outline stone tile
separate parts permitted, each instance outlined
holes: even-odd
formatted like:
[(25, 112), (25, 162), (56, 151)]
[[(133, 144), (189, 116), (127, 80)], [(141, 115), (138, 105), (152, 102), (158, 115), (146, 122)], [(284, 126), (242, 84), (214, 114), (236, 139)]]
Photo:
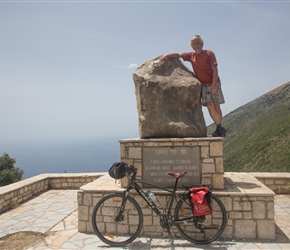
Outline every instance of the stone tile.
[(279, 242), (278, 246), (279, 246), (281, 250), (289, 250), (290, 248), (290, 243), (282, 243), (280, 244)]
[(263, 250), (277, 250), (275, 249), (280, 250), (281, 249), (279, 245), (275, 243), (264, 243), (263, 246)]

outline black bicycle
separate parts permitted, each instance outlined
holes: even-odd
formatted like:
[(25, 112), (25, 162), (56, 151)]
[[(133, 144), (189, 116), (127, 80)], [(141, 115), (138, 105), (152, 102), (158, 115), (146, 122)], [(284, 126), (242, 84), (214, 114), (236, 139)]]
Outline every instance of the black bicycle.
[[(165, 228), (173, 242), (173, 237), (170, 230), (171, 226), (175, 225), (183, 238), (193, 243), (200, 244), (207, 244), (217, 239), (223, 232), (227, 224), (227, 216), (225, 208), (220, 199), (212, 193), (212, 185), (194, 185), (194, 187), (206, 187), (208, 190), (206, 197), (207, 202), (210, 206), (210, 214), (195, 216), (193, 211), (196, 205), (192, 203), (191, 193), (192, 187), (185, 187), (183, 192), (177, 191), (178, 180), (188, 173), (186, 172), (176, 173), (170, 172), (166, 173), (176, 179), (173, 190), (157, 186), (142, 180), (136, 179), (137, 169), (133, 166), (129, 166), (123, 163), (118, 164), (112, 170), (110, 174), (114, 179), (119, 179), (127, 175), (128, 177), (128, 185), (122, 193), (116, 193), (110, 194), (101, 198), (94, 208), (92, 215), (92, 223), (95, 233), (102, 241), (111, 246), (123, 246), (135, 240), (141, 232), (143, 225), (143, 214), (140, 206), (136, 200), (128, 194), (133, 188), (140, 195), (159, 218), (161, 227)], [(159, 189), (172, 194), (169, 202), (165, 208), (158, 208), (158, 204), (151, 199), (139, 184), (144, 184), (147, 186)], [(173, 206), (175, 200), (176, 205), (173, 213)]]

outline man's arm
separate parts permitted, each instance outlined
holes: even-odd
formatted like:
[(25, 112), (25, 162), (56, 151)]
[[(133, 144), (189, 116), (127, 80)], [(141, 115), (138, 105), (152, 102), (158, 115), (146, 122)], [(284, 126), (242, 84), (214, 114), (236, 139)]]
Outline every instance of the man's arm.
[(217, 87), (218, 73), (217, 65), (213, 65), (215, 66), (212, 66), (213, 74), (213, 79), (211, 88), (213, 93), (215, 93), (217, 91)]
[(160, 57), (160, 60), (165, 60), (169, 58), (180, 58), (181, 56), (181, 54), (179, 53), (169, 53), (171, 54), (166, 54)]

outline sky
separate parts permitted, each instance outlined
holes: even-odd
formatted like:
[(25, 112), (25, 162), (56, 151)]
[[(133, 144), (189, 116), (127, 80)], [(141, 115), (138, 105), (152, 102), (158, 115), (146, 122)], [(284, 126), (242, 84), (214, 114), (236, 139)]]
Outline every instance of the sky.
[[(211, 49), (215, 53), (218, 63), (218, 68), (226, 103), (221, 106), (224, 115), (253, 100), (290, 80), (290, 1), (145, 1), (56, 1), (44, 1), (0, 0), (0, 143), (34, 140), (60, 141), (94, 139), (113, 135), (122, 139), (138, 137), (138, 118), (134, 84), (132, 76), (137, 67), (146, 61), (166, 53), (191, 51), (189, 40), (196, 33), (204, 38), (204, 49)], [(204, 108), (204, 116), (208, 126), (212, 122)]]

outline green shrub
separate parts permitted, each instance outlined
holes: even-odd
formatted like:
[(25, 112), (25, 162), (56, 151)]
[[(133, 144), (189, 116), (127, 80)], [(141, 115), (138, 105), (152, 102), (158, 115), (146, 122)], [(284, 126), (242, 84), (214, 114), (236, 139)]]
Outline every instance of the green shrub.
[(4, 153), (2, 157), (0, 157), (0, 186), (3, 186), (8, 185), (12, 183), (20, 181), (24, 173), (21, 169), (14, 167), (14, 165), (16, 162), (16, 160), (12, 158), (10, 158), (9, 154), (5, 153)]

